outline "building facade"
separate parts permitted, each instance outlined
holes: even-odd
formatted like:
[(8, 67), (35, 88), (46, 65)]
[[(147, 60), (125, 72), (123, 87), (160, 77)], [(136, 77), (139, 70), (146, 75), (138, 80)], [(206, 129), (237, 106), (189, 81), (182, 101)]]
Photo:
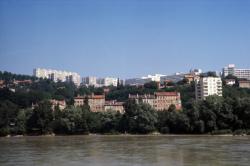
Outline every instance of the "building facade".
[(205, 100), (206, 98), (207, 97), (213, 95), (222, 96), (222, 81), (220, 77), (216, 77), (209, 76), (205, 77), (201, 77), (197, 80), (195, 82), (195, 90), (196, 100)]
[(80, 75), (74, 72), (63, 71), (57, 70), (45, 69), (39, 68), (37, 68), (33, 70), (33, 75), (39, 78), (45, 78), (50, 79), (55, 82), (61, 81), (64, 82), (72, 82), (79, 86), (81, 81), (80, 79)]
[(250, 88), (250, 80), (240, 80), (239, 83), (239, 87), (242, 88)]
[(89, 107), (90, 105), (90, 110), (94, 112), (101, 112), (105, 110), (104, 106), (105, 104), (105, 96), (103, 95), (97, 95), (91, 94), (93, 95), (83, 96), (78, 96), (74, 98), (74, 105), (77, 106), (83, 106), (84, 104), (84, 102), (87, 98), (88, 102)]
[(113, 111), (120, 112), (122, 115), (124, 112), (124, 105), (123, 107), (124, 102), (117, 102), (116, 100), (112, 100), (110, 101), (106, 101), (104, 107), (105, 111)]
[(152, 107), (158, 111), (160, 111), (167, 110), (171, 105), (175, 105), (175, 106), (177, 110), (181, 109), (181, 100), (180, 93), (178, 92), (155, 92), (154, 95), (147, 94), (145, 95), (129, 95), (129, 99), (133, 99), (138, 103), (140, 102), (148, 104)]
[(223, 68), (222, 73), (223, 77), (225, 77), (229, 75), (231, 75), (235, 76), (240, 79), (246, 79), (250, 80), (250, 69), (237, 69), (234, 64), (229, 64), (229, 65)]
[(97, 84), (97, 78), (96, 77), (88, 76), (89, 77), (84, 77), (82, 80), (83, 85), (90, 86), (95, 86), (96, 88)]

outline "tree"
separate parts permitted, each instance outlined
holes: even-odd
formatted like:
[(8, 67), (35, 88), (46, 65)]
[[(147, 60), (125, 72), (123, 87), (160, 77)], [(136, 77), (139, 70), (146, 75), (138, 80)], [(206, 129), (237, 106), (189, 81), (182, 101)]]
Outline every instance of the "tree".
[(144, 87), (148, 89), (152, 89), (157, 90), (158, 88), (158, 83), (156, 81), (152, 81), (147, 83), (146, 84), (145, 82)]
[(125, 128), (125, 132), (127, 131), (131, 133), (137, 133), (144, 134), (155, 131), (158, 118), (156, 117), (158, 116), (156, 112), (150, 105), (144, 104), (136, 104), (135, 101), (128, 101), (125, 105), (125, 113), (123, 116), (122, 121), (123, 125), (128, 126)]
[(28, 131), (31, 133), (42, 134), (46, 134), (51, 132), (52, 130), (51, 125), (53, 120), (53, 116), (52, 112), (51, 103), (48, 101), (42, 101), (44, 102), (40, 102), (35, 108), (28, 120), (27, 123), (28, 127)]

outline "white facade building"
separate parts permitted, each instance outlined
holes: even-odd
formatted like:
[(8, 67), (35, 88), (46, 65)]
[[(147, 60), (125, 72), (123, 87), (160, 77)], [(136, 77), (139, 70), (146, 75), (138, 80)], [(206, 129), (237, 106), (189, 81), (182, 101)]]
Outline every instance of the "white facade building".
[(65, 71), (56, 70), (48, 69), (37, 68), (33, 70), (33, 75), (39, 78), (45, 78), (53, 80), (55, 82), (59, 81), (66, 82), (66, 81), (75, 83), (78, 87), (80, 84), (80, 75), (78, 73)]
[(156, 75), (149, 75), (145, 77), (142, 77), (142, 79), (150, 79), (152, 81), (160, 82), (161, 78), (162, 77), (167, 75), (158, 74), (154, 74)]
[(118, 78), (109, 77), (105, 77), (103, 80), (103, 85), (106, 86), (117, 86), (118, 80)]
[(88, 76), (89, 77), (85, 77), (82, 79), (82, 83), (87, 86), (97, 86), (97, 78), (96, 77)]
[(237, 69), (234, 64), (229, 64), (228, 66), (224, 67), (222, 71), (223, 77), (225, 77), (229, 75), (232, 75), (237, 77), (238, 78), (242, 79), (246, 79), (250, 80), (250, 69)]
[(197, 80), (195, 82), (195, 90), (196, 100), (205, 100), (207, 96), (215, 95), (222, 96), (222, 81), (220, 77), (214, 77), (208, 76), (206, 77), (201, 77)]

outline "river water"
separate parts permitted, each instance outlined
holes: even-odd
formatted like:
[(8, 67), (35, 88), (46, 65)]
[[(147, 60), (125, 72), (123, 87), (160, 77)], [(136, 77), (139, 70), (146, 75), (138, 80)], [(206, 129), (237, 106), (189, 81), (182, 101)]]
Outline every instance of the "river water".
[(237, 136), (233, 137), (229, 136), (98, 136), (93, 135), (91, 136), (65, 136), (47, 137), (43, 136), (39, 137), (20, 137), (0, 138), (0, 166), (86, 166), (185, 166), (193, 166), (197, 165), (212, 166), (241, 166), (250, 166), (250, 137), (243, 137)]

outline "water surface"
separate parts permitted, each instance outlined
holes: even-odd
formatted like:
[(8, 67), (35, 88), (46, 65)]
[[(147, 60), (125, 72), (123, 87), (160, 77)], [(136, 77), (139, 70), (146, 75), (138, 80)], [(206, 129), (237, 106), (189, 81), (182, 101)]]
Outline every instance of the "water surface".
[(155, 166), (193, 166), (197, 165), (212, 166), (240, 166), (250, 166), (250, 137), (210, 136), (67, 136), (45, 137), (40, 137), (36, 137), (0, 138), (0, 166), (70, 166), (68, 165), (77, 166)]

